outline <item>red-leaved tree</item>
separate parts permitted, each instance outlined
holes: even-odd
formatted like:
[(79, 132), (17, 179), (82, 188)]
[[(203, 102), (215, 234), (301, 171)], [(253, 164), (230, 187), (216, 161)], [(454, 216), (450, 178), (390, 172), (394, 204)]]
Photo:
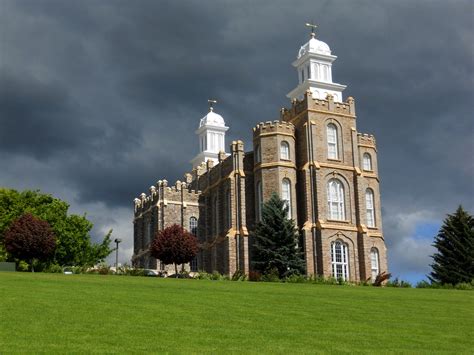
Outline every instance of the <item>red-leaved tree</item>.
[(190, 262), (196, 255), (199, 250), (198, 242), (196, 237), (178, 225), (175, 224), (158, 232), (150, 247), (150, 251), (151, 255), (166, 264), (174, 264), (176, 274), (178, 273), (176, 265)]
[(54, 253), (56, 246), (56, 238), (48, 222), (39, 219), (28, 213), (27, 213), (14, 220), (5, 233), (4, 242), (7, 252), (14, 257), (23, 260), (30, 262), (33, 272), (33, 260), (35, 259), (43, 261), (48, 259)]

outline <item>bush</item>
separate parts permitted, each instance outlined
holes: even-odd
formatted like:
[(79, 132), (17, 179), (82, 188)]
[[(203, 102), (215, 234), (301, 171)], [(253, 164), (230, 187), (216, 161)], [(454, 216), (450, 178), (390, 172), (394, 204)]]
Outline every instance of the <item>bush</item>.
[(308, 279), (306, 276), (298, 274), (294, 274), (289, 276), (284, 279), (284, 282), (291, 283), (308, 283)]
[(473, 288), (472, 283), (469, 283), (463, 282), (455, 285), (454, 288), (458, 290), (473, 290)]
[(42, 272), (49, 273), (62, 273), (64, 268), (57, 264), (51, 264), (47, 266), (42, 270)]
[(270, 270), (261, 277), (261, 281), (268, 282), (280, 282), (279, 272), (277, 268), (273, 268)]
[(248, 280), (254, 282), (260, 282), (262, 277), (261, 273), (257, 271), (249, 271), (249, 273)]
[(408, 281), (400, 280), (399, 281), (398, 277), (392, 281), (388, 281), (386, 284), (387, 287), (408, 288), (411, 288), (412, 286)]
[(232, 275), (231, 280), (232, 281), (245, 281), (247, 280), (247, 276), (242, 270), (238, 270)]
[(421, 281), (416, 284), (416, 288), (435, 288), (434, 286), (427, 281), (425, 280), (423, 280)]

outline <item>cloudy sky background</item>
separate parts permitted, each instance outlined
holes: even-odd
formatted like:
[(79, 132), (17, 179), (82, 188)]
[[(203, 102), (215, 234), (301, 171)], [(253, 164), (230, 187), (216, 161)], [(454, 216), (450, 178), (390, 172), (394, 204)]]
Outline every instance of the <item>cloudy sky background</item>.
[(472, 1), (163, 1), (0, 1), (0, 186), (18, 189), (39, 189), (70, 202), (72, 213), (86, 213), (95, 224), (93, 236), (97, 241), (112, 227), (115, 236), (123, 239), (119, 261), (129, 263), (132, 252), (132, 200), (162, 177), (174, 182), (190, 169), (189, 160), (196, 154), (198, 146), (194, 131), (207, 109), (207, 98), (219, 98), (216, 111), (223, 115), (230, 128), (226, 140), (243, 139), (247, 150), (251, 149), (251, 129), (257, 122), (277, 119), (280, 106), (290, 106), (285, 96), (297, 84), (297, 76), (291, 65), (300, 46), (308, 40), (307, 21), (315, 21), (319, 26), (316, 37), (328, 43), (338, 59), (333, 67), (333, 81), (348, 85), (344, 95), (355, 97), (359, 132), (373, 133), (377, 137), (382, 194), (384, 231), (389, 252), (389, 266), (394, 275), (413, 281), (422, 279), (429, 269), (432, 240), (446, 214), (454, 211), (459, 204), (474, 213), (474, 133), (472, 108), (474, 96), (474, 33)]

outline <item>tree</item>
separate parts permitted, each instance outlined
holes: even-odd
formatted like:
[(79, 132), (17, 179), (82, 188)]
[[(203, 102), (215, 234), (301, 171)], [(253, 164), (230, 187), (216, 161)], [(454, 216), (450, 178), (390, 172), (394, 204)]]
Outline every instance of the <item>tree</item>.
[(41, 261), (45, 261), (53, 255), (56, 247), (56, 238), (48, 222), (42, 220), (35, 217), (31, 214), (27, 213), (14, 221), (5, 233), (4, 241), (6, 249), (12, 256), (21, 260), (29, 261), (33, 272), (33, 260), (36, 259)]
[(151, 255), (166, 264), (175, 264), (175, 273), (178, 274), (177, 265), (190, 262), (196, 255), (199, 250), (198, 242), (195, 236), (190, 233), (177, 224), (175, 224), (158, 232), (150, 247), (150, 251)]
[[(102, 261), (111, 253), (112, 249), (110, 248), (111, 238), (111, 231), (107, 234), (99, 244), (92, 244), (90, 234), (93, 224), (86, 217), (72, 214), (68, 215), (69, 205), (65, 202), (50, 195), (34, 191), (27, 190), (20, 192), (10, 189), (0, 188), (0, 246), (3, 246), (3, 241), (4, 233), (14, 220), (26, 213), (30, 213), (38, 218), (48, 222), (53, 230), (56, 237), (57, 247), (51, 262), (60, 265), (74, 265), (78, 266), (89, 265), (93, 265)], [(0, 250), (0, 260), (6, 260), (11, 258), (5, 250)]]
[(254, 234), (255, 241), (254, 246), (253, 264), (255, 269), (263, 273), (268, 273), (275, 269), (278, 270), (279, 277), (282, 278), (294, 274), (300, 274), (304, 273), (305, 267), (303, 254), (298, 246), (299, 235), (296, 229), (294, 220), (288, 218), (288, 207), (284, 201), (279, 198), (277, 194), (273, 194), (270, 199), (262, 207), (262, 217), (260, 222), (256, 226)]
[(431, 265), (432, 271), (428, 277), (433, 282), (444, 284), (457, 284), (463, 282), (471, 282), (474, 278), (474, 218), (460, 206), (459, 206), (455, 213), (447, 217), (444, 222), (435, 239), (433, 246), (437, 248), (437, 252), (432, 257), (435, 262)]

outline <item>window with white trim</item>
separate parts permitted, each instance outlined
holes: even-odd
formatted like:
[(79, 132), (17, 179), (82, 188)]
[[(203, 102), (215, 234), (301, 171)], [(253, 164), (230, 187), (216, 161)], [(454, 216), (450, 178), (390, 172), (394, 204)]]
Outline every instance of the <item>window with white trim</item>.
[(371, 248), (370, 256), (371, 260), (371, 279), (373, 283), (380, 272), (379, 271), (379, 253), (377, 248)]
[(256, 215), (257, 221), (261, 221), (262, 217), (262, 209), (263, 199), (262, 190), (262, 186), (260, 181), (258, 181), (256, 187), (256, 195), (257, 199), (256, 210)]
[(369, 153), (364, 153), (363, 156), (363, 170), (368, 171), (372, 171), (372, 161), (371, 157)]
[(332, 272), (332, 276), (337, 279), (341, 279), (345, 281), (349, 279), (348, 260), (348, 249), (347, 245), (340, 240), (337, 240), (331, 243), (331, 252)]
[(332, 179), (328, 181), (327, 189), (328, 203), (328, 209), (329, 219), (334, 220), (345, 220), (345, 213), (344, 192), (344, 188), (342, 184), (338, 179)]
[(287, 141), (282, 141), (280, 145), (280, 158), (284, 160), (288, 160), (290, 159), (289, 144)]
[(331, 123), (327, 125), (327, 142), (328, 158), (331, 159), (338, 159), (338, 141), (337, 128), (335, 124)]
[(292, 217), (291, 195), (291, 184), (290, 179), (286, 178), (282, 180), (282, 195), (281, 199), (285, 202), (285, 204), (288, 208), (288, 218), (291, 219)]
[(366, 206), (367, 226), (370, 227), (375, 227), (375, 222), (374, 201), (374, 195), (373, 191), (369, 188), (368, 187), (365, 194)]
[(189, 232), (194, 235), (197, 236), (198, 221), (196, 217), (193, 216), (189, 218)]

